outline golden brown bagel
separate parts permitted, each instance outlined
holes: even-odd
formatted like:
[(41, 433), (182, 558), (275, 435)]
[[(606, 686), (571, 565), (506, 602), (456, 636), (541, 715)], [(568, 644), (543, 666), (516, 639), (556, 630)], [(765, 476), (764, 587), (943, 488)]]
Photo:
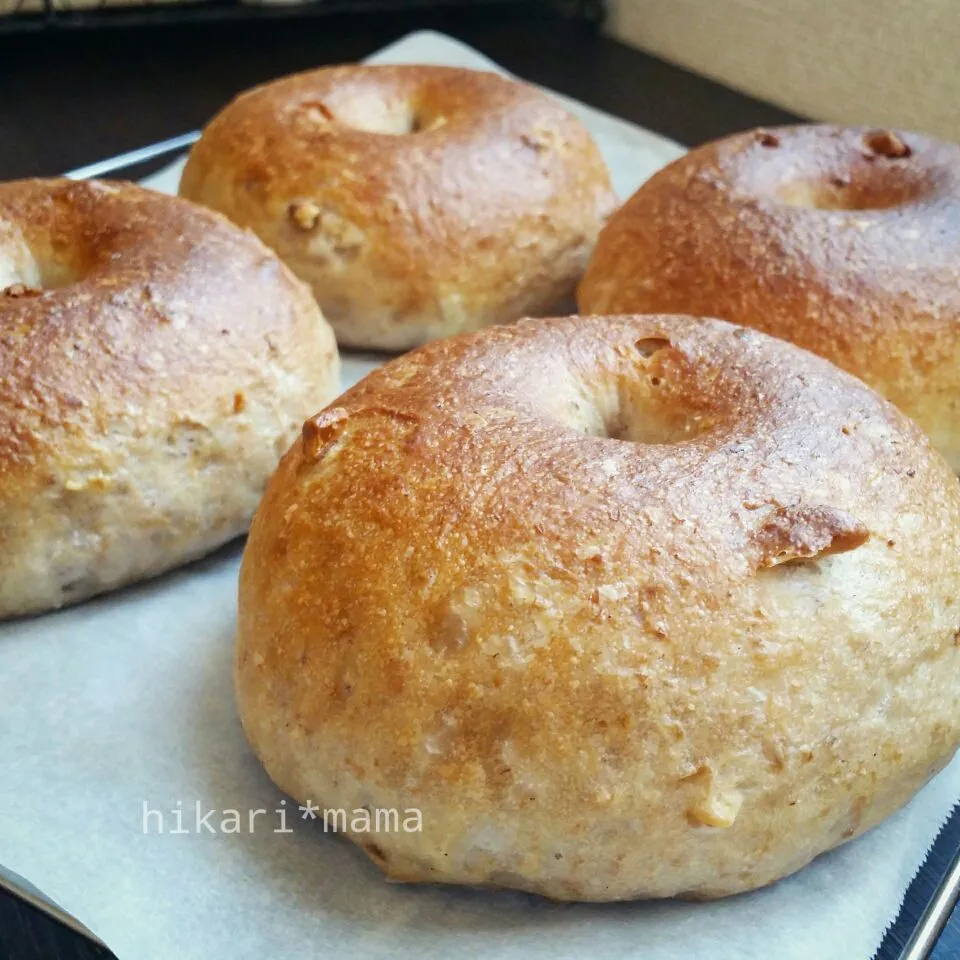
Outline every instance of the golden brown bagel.
[(336, 394), (338, 363), (333, 335), (307, 291), (260, 241), (208, 210), (131, 185), (55, 180), (31, 180), (0, 184), (0, 618), (58, 607), (163, 570), (203, 554), (244, 531), (266, 480), (305, 416)]
[(403, 880), (463, 882), (522, 888), (563, 900), (725, 895), (766, 884), (868, 828), (901, 806), (955, 752), (960, 729), (960, 485), (914, 424), (858, 380), (786, 342), (722, 323), (673, 316), (532, 321), (433, 344), (385, 366), (310, 421), (270, 482), (252, 527), (242, 566), (236, 679), (241, 717), (253, 748), (281, 789), (326, 808), (421, 810), (422, 829), (352, 835), (389, 875)]
[(580, 310), (592, 313), (677, 312), (718, 316), (790, 340), (825, 357), (866, 381), (912, 417), (931, 437), (956, 471), (960, 471), (960, 147), (916, 134), (816, 126), (800, 126), (744, 133), (700, 147), (652, 177), (613, 218), (603, 233), (578, 293)]
[(192, 151), (180, 185), (181, 195), (208, 205), (254, 231), (311, 287), (343, 346), (402, 350), (438, 337), (550, 311), (572, 296), (602, 223), (616, 203), (602, 157), (581, 124), (550, 97), (529, 86), (489, 73), (445, 67), (407, 66), (342, 66), (298, 74), (257, 88), (239, 97), (211, 122)]

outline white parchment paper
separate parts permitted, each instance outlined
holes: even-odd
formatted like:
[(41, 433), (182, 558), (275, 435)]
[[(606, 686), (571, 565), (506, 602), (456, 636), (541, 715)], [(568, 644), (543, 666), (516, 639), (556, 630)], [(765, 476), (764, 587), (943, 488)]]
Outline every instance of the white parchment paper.
[[(712, 904), (644, 903), (601, 906), (551, 904), (526, 895), (388, 884), (362, 854), (301, 814), (271, 785), (245, 746), (234, 711), (231, 672), (238, 546), (198, 564), (145, 585), (56, 614), (0, 626), (0, 862), (31, 880), (104, 939), (122, 960), (255, 960), (309, 957), (366, 958), (642, 958), (656, 960), (751, 958), (869, 960), (960, 789), (960, 765), (956, 761), (893, 820), (770, 889)], [(584, 106), (569, 104), (589, 125), (609, 161), (622, 196), (681, 151), (677, 145)], [(446, 63), (499, 69), (470, 49), (436, 34), (415, 34), (373, 58), (380, 61)], [(347, 357), (344, 387), (370, 369), (375, 359)], [(177, 166), (150, 180), (157, 189), (176, 189)], [(241, 814), (240, 832), (224, 832), (223, 820), (233, 809)], [(266, 810), (250, 829), (249, 810)]]

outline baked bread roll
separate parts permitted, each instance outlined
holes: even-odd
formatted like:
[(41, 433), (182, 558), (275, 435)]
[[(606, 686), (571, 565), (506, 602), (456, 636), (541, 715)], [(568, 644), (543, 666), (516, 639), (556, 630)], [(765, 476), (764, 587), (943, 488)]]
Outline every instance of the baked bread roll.
[(656, 316), (536, 321), (434, 343), (376, 371), (307, 424), (270, 482), (253, 524), (242, 563), (236, 681), (242, 723), (254, 750), (280, 789), (324, 809), (420, 811), (422, 826), (351, 834), (391, 878), (515, 887), (563, 900), (722, 896), (767, 884), (869, 828), (904, 804), (954, 754), (960, 729), (960, 485), (914, 424), (858, 380), (786, 342), (720, 322)]
[(192, 150), (180, 186), (181, 195), (210, 206), (257, 233), (310, 286), (342, 345), (400, 351), (435, 338), (550, 311), (572, 298), (600, 228), (616, 203), (603, 160), (583, 126), (552, 98), (530, 86), (489, 73), (438, 66), (351, 66), (321, 69), (281, 79), (240, 96), (213, 120)]
[(0, 618), (56, 608), (167, 569), (207, 552), (245, 531), (264, 484), (305, 417), (338, 392), (338, 362), (333, 335), (305, 287), (257, 240), (208, 210), (131, 185), (55, 180), (31, 180), (0, 184)]
[(960, 147), (917, 134), (820, 126), (798, 126), (744, 133), (698, 148), (654, 176), (612, 217), (577, 294), (582, 313), (677, 312), (718, 316), (790, 340), (825, 357), (864, 380), (896, 404), (926, 431), (956, 472), (960, 472), (960, 290), (957, 279), (960, 256)]

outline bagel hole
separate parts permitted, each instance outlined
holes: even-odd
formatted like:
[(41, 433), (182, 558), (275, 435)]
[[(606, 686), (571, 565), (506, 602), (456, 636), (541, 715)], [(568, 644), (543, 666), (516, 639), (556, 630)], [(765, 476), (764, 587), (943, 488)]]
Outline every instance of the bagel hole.
[(14, 260), (0, 259), (0, 297), (7, 299), (18, 299), (22, 297), (34, 295), (42, 290), (41, 282), (41, 273), (38, 265), (30, 253), (25, 250)]
[(669, 410), (662, 406), (647, 403), (643, 407), (631, 406), (621, 407), (615, 414), (604, 422), (604, 436), (610, 440), (649, 445), (674, 445), (695, 439), (710, 429), (712, 423), (703, 415), (684, 410)]
[(11, 299), (19, 299), (38, 296), (46, 292), (69, 287), (81, 279), (80, 274), (65, 264), (49, 262), (37, 266), (36, 270), (23, 271), (23, 276), (9, 278), (5, 276), (0, 279), (0, 296)]
[(777, 199), (786, 206), (827, 211), (859, 211), (888, 209), (903, 205), (918, 199), (924, 191), (923, 185), (912, 178), (884, 179), (883, 183), (858, 181), (846, 175), (836, 175), (822, 180), (808, 181), (799, 180), (784, 185), (777, 192)]
[(83, 277), (83, 273), (78, 264), (69, 262), (56, 256), (55, 252), (46, 251), (42, 257), (35, 256), (32, 251), (25, 251), (26, 255), (20, 258), (18, 262), (10, 264), (0, 263), (0, 293), (13, 299), (68, 287), (80, 281)]
[(390, 99), (375, 93), (362, 93), (352, 96), (343, 102), (329, 103), (325, 105), (330, 118), (343, 125), (361, 132), (391, 136), (404, 136), (420, 132), (430, 125), (409, 100)]
[(72, 265), (53, 258), (49, 258), (39, 264), (39, 289), (46, 291), (61, 289), (77, 283), (82, 277), (80, 272)]
[[(621, 442), (651, 445), (673, 445), (693, 440), (710, 430), (715, 423), (708, 414), (683, 405), (679, 397), (659, 392), (651, 393), (652, 381), (646, 380), (639, 383), (621, 386), (572, 405), (572, 417), (568, 424), (584, 435)], [(662, 385), (663, 379), (656, 376), (657, 385)]]

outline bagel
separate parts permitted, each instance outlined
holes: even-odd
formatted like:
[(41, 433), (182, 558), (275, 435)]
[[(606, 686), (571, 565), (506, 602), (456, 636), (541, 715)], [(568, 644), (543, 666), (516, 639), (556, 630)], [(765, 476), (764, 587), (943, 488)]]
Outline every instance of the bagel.
[(29, 180), (0, 184), (0, 618), (56, 608), (167, 569), (207, 552), (245, 531), (268, 476), (307, 415), (338, 392), (338, 362), (333, 335), (306, 289), (261, 242), (208, 210), (131, 185), (61, 180)]
[(960, 467), (960, 147), (917, 134), (811, 125), (747, 132), (697, 148), (650, 179), (608, 223), (577, 294), (580, 310), (589, 313), (672, 312), (713, 315), (787, 339), (828, 359), (880, 391), (925, 430), (957, 473)]
[(723, 896), (767, 884), (874, 825), (903, 804), (955, 752), (960, 727), (960, 485), (917, 427), (861, 382), (791, 344), (721, 322), (655, 316), (531, 321), (431, 344), (376, 371), (307, 424), (269, 484), (253, 523), (242, 563), (235, 679), (240, 713), (249, 742), (276, 783), (299, 801), (333, 809), (420, 811), (421, 827), (349, 834), (392, 878), (515, 887), (564, 900)]
[(402, 351), (431, 339), (553, 310), (571, 300), (602, 223), (616, 203), (603, 159), (582, 125), (553, 99), (532, 87), (491, 73), (437, 66), (352, 66), (319, 69), (260, 86), (239, 97), (211, 121), (192, 150), (179, 188), (182, 195), (211, 207), (256, 232), (310, 286), (342, 346)]

